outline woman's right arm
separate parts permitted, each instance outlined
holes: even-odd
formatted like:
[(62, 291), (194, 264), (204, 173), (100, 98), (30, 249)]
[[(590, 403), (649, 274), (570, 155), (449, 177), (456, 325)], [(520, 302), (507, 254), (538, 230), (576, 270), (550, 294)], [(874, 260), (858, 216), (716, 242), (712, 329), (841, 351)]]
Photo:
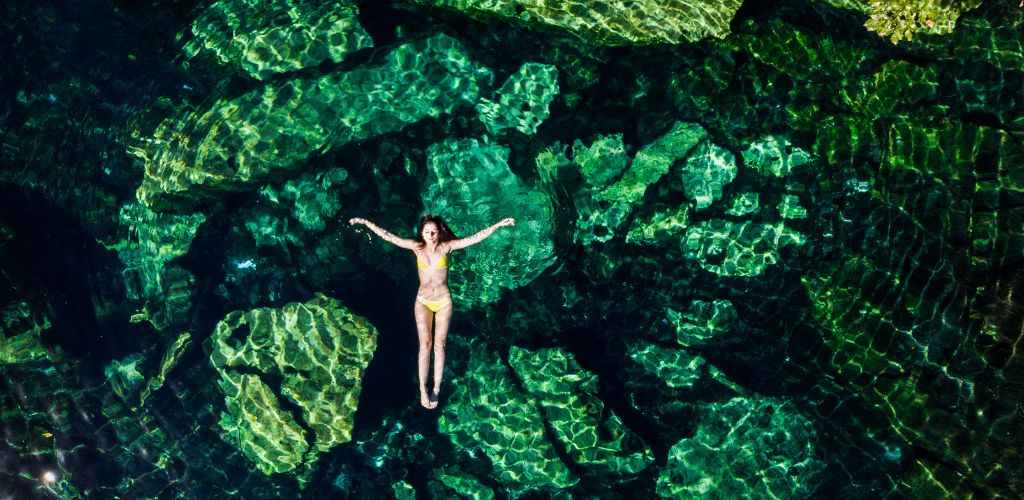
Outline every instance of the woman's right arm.
[(373, 223), (363, 218), (353, 218), (348, 222), (352, 225), (361, 224), (365, 226), (382, 239), (397, 246), (406, 249), (413, 250), (419, 245), (416, 241), (412, 239), (401, 238), (387, 231)]

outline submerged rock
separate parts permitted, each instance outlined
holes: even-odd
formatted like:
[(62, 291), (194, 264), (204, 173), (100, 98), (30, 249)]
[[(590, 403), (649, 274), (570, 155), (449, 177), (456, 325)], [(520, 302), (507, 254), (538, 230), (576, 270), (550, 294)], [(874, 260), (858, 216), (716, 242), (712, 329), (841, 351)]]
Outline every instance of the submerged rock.
[[(310, 465), (317, 460), (317, 454), (351, 439), (353, 419), (358, 404), (362, 375), (376, 348), (377, 331), (367, 320), (351, 313), (337, 300), (319, 294), (307, 303), (291, 303), (277, 309), (261, 308), (246, 312), (238, 311), (230, 313), (216, 325), (212, 339), (211, 363), (221, 376), (219, 383), (226, 395), (227, 411), (220, 413), (224, 439), (237, 447), (264, 473), (286, 472), (302, 464)], [(302, 411), (300, 416), (282, 408), (281, 398)], [(305, 436), (307, 432), (314, 436), (308, 444)], [(271, 389), (271, 383), (279, 386), (279, 390)]]
[(819, 475), (826, 465), (816, 454), (815, 428), (811, 422), (800, 414), (792, 403), (775, 398), (737, 397), (723, 403), (709, 403), (699, 413), (697, 434), (676, 443), (669, 452), (668, 461), (657, 481), (657, 494), (664, 498), (701, 497), (726, 498), (772, 498), (805, 497), (812, 495), (820, 483)]
[(509, 363), (527, 391), (540, 405), (548, 424), (568, 455), (575, 463), (598, 471), (602, 474), (624, 475), (637, 473), (647, 467), (653, 460), (650, 448), (624, 424), (614, 412), (605, 409), (604, 403), (597, 396), (598, 380), (596, 375), (583, 369), (572, 354), (560, 349), (551, 348), (532, 351), (512, 346), (509, 353)]
[(134, 353), (120, 360), (111, 360), (104, 368), (104, 375), (113, 392), (123, 399), (127, 399), (139, 390), (144, 381), (144, 377), (140, 370), (140, 365), (142, 365), (145, 359), (143, 353)]
[(206, 219), (205, 214), (178, 215), (155, 212), (138, 202), (125, 205), (120, 210), (120, 233), (124, 238), (112, 245), (102, 244), (109, 250), (116, 251), (125, 268), (123, 274), (129, 300), (146, 302), (143, 309), (132, 318), (132, 322), (149, 321), (157, 330), (182, 323), (191, 307), (191, 286), (194, 279), (189, 271), (171, 263), (175, 259), (187, 253), (199, 227)]
[(211, 51), (220, 62), (236, 65), (253, 77), (261, 80), (277, 74), (317, 65), (328, 59), (336, 63), (342, 61), (348, 53), (373, 46), (373, 41), (358, 22), (358, 9), (354, 2), (347, 0), (323, 3), (307, 0), (217, 0), (207, 7), (192, 24), (191, 30), (195, 38), (186, 43), (183, 51), (191, 58), (204, 51)]
[(645, 220), (636, 220), (626, 237), (626, 243), (651, 244), (680, 238), (685, 232), (688, 225), (690, 214), (693, 210), (692, 206), (687, 203), (678, 207), (674, 212), (668, 211), (658, 213)]
[(750, 145), (742, 154), (745, 166), (754, 170), (764, 176), (773, 176), (779, 178), (784, 178), (788, 176), (792, 169), (811, 162), (811, 156), (801, 149), (793, 145), (785, 137), (770, 135), (761, 138)]
[[(740, 31), (732, 34), (729, 38), (735, 48), (745, 51), (756, 60), (792, 77), (803, 86), (814, 81), (828, 84), (839, 81), (846, 81), (870, 67), (873, 60), (877, 55), (866, 47), (855, 45), (833, 36), (827, 32), (818, 32), (792, 25), (776, 19), (758, 23), (748, 18)], [(817, 94), (822, 90), (812, 89)]]
[(553, 211), (550, 199), (538, 190), (530, 188), (511, 171), (508, 165), (509, 148), (473, 138), (433, 144), (428, 150), (428, 189), (422, 196), (426, 212), (443, 215), (459, 237), (466, 237), (507, 217), (514, 217), (517, 222), (515, 226), (504, 228), (482, 242), (456, 254), (450, 283), (452, 294), (458, 303), (469, 305), (484, 304), (496, 301), (503, 289), (514, 289), (530, 282), (553, 262)]
[(298, 169), (306, 159), (318, 151), (400, 130), (407, 125), (429, 117), (435, 117), (476, 101), (481, 83), (491, 79), (490, 71), (472, 62), (459, 42), (444, 34), (400, 45), (382, 57), (376, 65), (327, 75), (317, 79), (295, 79), (269, 85), (229, 101), (221, 101), (194, 118), (168, 119), (159, 126), (149, 144), (135, 152), (146, 161), (144, 182), (137, 192), (139, 200), (151, 206), (178, 199), (198, 200), (213, 193), (240, 190)]
[(722, 276), (737, 276), (750, 277), (762, 275), (768, 267), (777, 263), (779, 249), (789, 245), (802, 246), (806, 241), (806, 237), (790, 229), (780, 222), (771, 224), (748, 221), (737, 223), (722, 219), (711, 219), (691, 226), (682, 242), (682, 249), (685, 256), (696, 260), (699, 265), (706, 270)]
[(741, 4), (740, 0), (684, 2), (677, 0), (664, 1), (646, 0), (629, 1), (615, 0), (603, 0), (595, 2), (570, 1), (565, 3), (548, 0), (541, 1), (499, 0), (484, 2), (469, 0), (413, 0), (419, 3), (442, 6), (482, 18), (496, 16), (524, 24), (558, 28), (590, 43), (602, 45), (675, 44), (686, 41), (693, 42), (709, 36), (720, 38), (728, 34), (730, 21)]
[(168, 346), (161, 359), (158, 370), (147, 382), (139, 397), (139, 406), (144, 405), (147, 398), (155, 391), (161, 388), (165, 383), (167, 374), (176, 366), (191, 342), (191, 334), (188, 332), (183, 332)]
[[(580, 170), (588, 185), (576, 195), (574, 201), (578, 217), (574, 237), (577, 243), (588, 244), (596, 241), (603, 242), (612, 239), (633, 211), (634, 206), (644, 195), (648, 188), (668, 172), (676, 161), (686, 157), (706, 135), (706, 131), (698, 124), (677, 121), (667, 133), (639, 150), (636, 155), (628, 164), (628, 168), (623, 167), (625, 155), (620, 136), (598, 137), (588, 149), (578, 142), (573, 148), (575, 155), (573, 162)], [(548, 157), (537, 157), (538, 168), (553, 168), (544, 164), (568, 165), (568, 161), (557, 147), (545, 153)]]
[(556, 67), (550, 65), (537, 63), (526, 63), (504, 83), (498, 91), (497, 101), (482, 99), (476, 107), (481, 121), (485, 124), (489, 133), (495, 135), (509, 128), (513, 128), (527, 135), (533, 135), (538, 127), (549, 115), (549, 104), (559, 92), (557, 80), (558, 71)]
[(629, 349), (628, 356), (642, 368), (646, 371), (652, 373), (660, 379), (664, 381), (667, 386), (674, 389), (685, 388), (692, 388), (694, 384), (704, 376), (706, 360), (702, 357), (693, 355), (682, 349), (670, 349), (644, 342), (640, 342)]
[(572, 161), (579, 169), (584, 179), (592, 189), (602, 189), (612, 184), (628, 167), (631, 160), (626, 152), (622, 133), (606, 135), (597, 135), (588, 147), (578, 139), (572, 144)]
[(689, 156), (682, 170), (682, 180), (686, 194), (695, 204), (695, 209), (699, 211), (709, 207), (715, 201), (721, 198), (723, 187), (736, 177), (737, 171), (734, 155), (729, 151), (706, 140), (698, 146)]
[(777, 206), (777, 210), (780, 216), (784, 219), (805, 219), (808, 215), (807, 210), (800, 203), (799, 197), (795, 195), (784, 194), (781, 200)]
[(711, 301), (695, 300), (683, 311), (677, 311), (671, 308), (666, 310), (666, 318), (676, 329), (677, 340), (681, 345), (689, 347), (699, 347), (722, 335), (727, 333), (736, 325), (738, 316), (735, 306), (729, 301), (724, 299), (716, 299)]
[(741, 217), (758, 213), (760, 209), (759, 202), (759, 194), (755, 192), (747, 192), (743, 193), (739, 193), (733, 196), (731, 207), (725, 211), (726, 214)]
[[(347, 171), (341, 168), (332, 168), (318, 173), (307, 173), (290, 180), (279, 186), (265, 185), (259, 191), (261, 198), (267, 202), (246, 213), (244, 225), (252, 235), (257, 247), (264, 246), (284, 248), (288, 244), (303, 246), (311, 239), (306, 232), (318, 233), (324, 230), (328, 221), (335, 217), (342, 207), (339, 187), (348, 177)], [(286, 216), (278, 212), (287, 212)]]
[(455, 387), (438, 421), (440, 432), (447, 434), (457, 448), (480, 451), (490, 459), (499, 480), (515, 492), (532, 489), (555, 490), (575, 485), (579, 480), (561, 460), (547, 437), (543, 416), (535, 401), (516, 387), (512, 373), (496, 353), (481, 349), (474, 352), (469, 362), (466, 374), (454, 383)]
[(0, 366), (28, 363), (45, 358), (49, 358), (49, 355), (39, 336), (45, 331), (49, 330), (52, 326), (47, 316), (33, 310), (29, 303), (22, 301), (17, 301), (6, 304), (0, 312), (1, 326), (0, 333)]
[(697, 123), (676, 122), (667, 133), (639, 150), (627, 170), (618, 181), (595, 194), (594, 198), (599, 201), (632, 204), (642, 198), (648, 187), (667, 173), (676, 161), (687, 156), (708, 133)]
[[(470, 498), (476, 500), (490, 500), (495, 498), (494, 492), (488, 487), (481, 483), (477, 478), (461, 470), (456, 466), (434, 470), (431, 475), (433, 480), (428, 485), (432, 498)], [(415, 498), (414, 494), (411, 498)]]
[(877, 72), (844, 90), (841, 97), (854, 113), (876, 118), (896, 113), (921, 112), (929, 107), (927, 103), (937, 97), (939, 83), (940, 69), (937, 65), (921, 66), (903, 60), (893, 60), (885, 62)]

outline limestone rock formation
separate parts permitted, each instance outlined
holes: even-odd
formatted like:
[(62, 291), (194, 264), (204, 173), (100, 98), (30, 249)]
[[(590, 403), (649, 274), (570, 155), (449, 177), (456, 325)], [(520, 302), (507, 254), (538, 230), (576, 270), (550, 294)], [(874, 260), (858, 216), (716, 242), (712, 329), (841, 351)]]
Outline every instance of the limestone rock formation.
[[(357, 408), (363, 371), (376, 350), (376, 329), (365, 319), (351, 313), (338, 301), (319, 294), (307, 303), (290, 303), (278, 309), (263, 308), (230, 313), (216, 325), (212, 340), (211, 362), (221, 376), (219, 383), (226, 396), (227, 411), (220, 413), (224, 439), (237, 447), (264, 473), (284, 472), (316, 461), (318, 453), (327, 451), (336, 445), (350, 440), (354, 414)], [(282, 401), (301, 410), (301, 415), (286, 410)], [(312, 434), (312, 439), (307, 443), (306, 434)]]
[(236, 65), (253, 77), (262, 80), (274, 75), (316, 65), (326, 60), (341, 62), (348, 53), (373, 46), (373, 41), (358, 22), (358, 9), (354, 2), (348, 0), (324, 3), (306, 0), (217, 0), (208, 6), (192, 24), (191, 31), (194, 36), (184, 47), (186, 55), (191, 58), (204, 51), (211, 51), (220, 62)]

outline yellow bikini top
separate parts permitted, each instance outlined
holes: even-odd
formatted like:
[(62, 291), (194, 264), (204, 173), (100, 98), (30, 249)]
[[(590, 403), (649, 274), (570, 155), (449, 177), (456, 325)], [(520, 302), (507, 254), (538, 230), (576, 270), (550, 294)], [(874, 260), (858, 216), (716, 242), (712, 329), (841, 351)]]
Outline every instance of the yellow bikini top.
[(427, 264), (420, 259), (419, 255), (417, 255), (417, 269), (446, 269), (448, 266), (448, 260), (446, 254), (441, 254), (441, 257), (432, 265)]

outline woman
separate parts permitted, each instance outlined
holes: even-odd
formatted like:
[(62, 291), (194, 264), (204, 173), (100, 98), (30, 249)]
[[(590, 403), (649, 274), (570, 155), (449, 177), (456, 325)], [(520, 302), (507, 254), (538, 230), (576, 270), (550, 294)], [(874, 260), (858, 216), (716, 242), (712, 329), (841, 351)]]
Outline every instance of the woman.
[[(414, 305), (414, 310), (419, 340), (418, 370), (421, 405), (429, 410), (437, 406), (443, 371), (445, 341), (453, 310), (450, 291), (447, 283), (448, 275), (448, 255), (451, 251), (462, 249), (482, 241), (491, 235), (499, 227), (515, 225), (514, 218), (507, 218), (467, 238), (457, 239), (441, 217), (428, 214), (421, 219), (419, 233), (415, 239), (403, 239), (362, 218), (351, 218), (350, 225), (362, 224), (387, 242), (412, 251), (416, 255), (420, 285)], [(429, 367), (431, 346), (434, 354), (433, 391), (427, 395), (427, 376)], [(433, 338), (431, 332), (433, 326)]]

